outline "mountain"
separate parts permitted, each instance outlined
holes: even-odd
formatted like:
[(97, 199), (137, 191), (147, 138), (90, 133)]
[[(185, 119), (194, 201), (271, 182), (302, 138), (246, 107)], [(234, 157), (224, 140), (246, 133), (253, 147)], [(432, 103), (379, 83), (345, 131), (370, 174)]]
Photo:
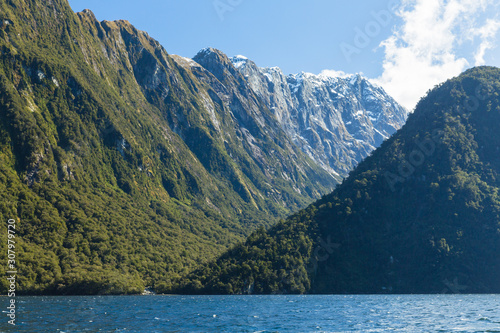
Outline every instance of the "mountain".
[(402, 128), (360, 164), (335, 191), (267, 231), (261, 228), (213, 262), (202, 267), (181, 281), (175, 290), (186, 293), (494, 293), (500, 292), (500, 160), (500, 136), (497, 128), (500, 123), (500, 69), (491, 67), (477, 67), (436, 87), (421, 100)]
[[(297, 147), (282, 129), (272, 112), (251, 88), (225, 55), (215, 50), (206, 50), (195, 57), (195, 61), (168, 54), (163, 47), (146, 33), (135, 29), (128, 21), (98, 22), (89, 9), (75, 15), (66, 0), (22, 0), (0, 2), (0, 210), (0, 220), (17, 219), (16, 237), (18, 256), (18, 293), (90, 294), (137, 293), (146, 287), (168, 288), (172, 279), (186, 273), (199, 263), (212, 258), (248, 235), (259, 226), (267, 227), (332, 190), (338, 182)], [(0, 284), (3, 292), (8, 289), (5, 277)], [(2, 242), (1, 252), (7, 254), (6, 244)]]
[[(255, 200), (259, 200), (258, 206), (265, 206), (272, 202), (278, 206), (284, 206), (291, 210), (305, 204), (304, 197), (309, 200), (335, 185), (336, 180), (323, 171), (290, 140), (266, 105), (262, 102), (234, 67), (227, 56), (220, 51), (210, 48), (200, 51), (192, 60), (176, 56), (172, 56), (182, 68), (204, 85), (197, 90), (197, 94), (201, 94), (203, 101), (213, 117), (217, 114), (222, 120), (220, 124), (215, 120), (215, 134), (224, 146), (225, 152), (229, 158), (223, 164), (236, 163), (255, 187), (254, 194)], [(209, 162), (213, 164), (213, 158), (209, 158)], [(201, 140), (195, 140), (195, 145)], [(292, 201), (293, 205), (288, 204)]]
[(285, 76), (279, 67), (260, 68), (252, 61), (242, 56), (230, 58), (234, 65), (244, 76), (250, 86), (273, 112), (281, 126), (298, 147), (333, 176), (345, 176), (363, 159), (404, 124), (408, 115), (407, 110), (402, 107), (381, 88), (359, 75), (322, 74), (318, 75), (307, 73), (293, 74)]

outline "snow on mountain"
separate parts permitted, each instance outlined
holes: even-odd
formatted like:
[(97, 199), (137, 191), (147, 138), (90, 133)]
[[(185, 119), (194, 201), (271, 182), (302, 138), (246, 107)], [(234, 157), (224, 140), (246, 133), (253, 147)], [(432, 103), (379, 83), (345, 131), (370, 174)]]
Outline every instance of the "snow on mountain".
[(351, 75), (341, 72), (325, 71), (318, 75), (303, 72), (298, 74), (285, 75), (279, 67), (259, 68), (253, 61), (241, 56), (230, 58), (233, 64), (245, 78), (251, 87), (273, 112), (284, 130), (301, 149), (326, 170), (333, 175), (339, 174), (344, 176), (406, 122), (408, 111), (400, 105), (381, 88), (358, 74)]

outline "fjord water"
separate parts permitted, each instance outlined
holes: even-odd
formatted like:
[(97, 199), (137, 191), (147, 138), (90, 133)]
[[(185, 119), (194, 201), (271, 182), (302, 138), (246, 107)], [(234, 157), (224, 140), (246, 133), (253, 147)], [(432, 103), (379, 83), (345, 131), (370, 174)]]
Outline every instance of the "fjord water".
[[(305, 295), (288, 295), (284, 296), (115, 296), (55, 297), (17, 297), (17, 325), (14, 330), (7, 326), (6, 317), (0, 321), (1, 332), (278, 332), (384, 332), (388, 331), (405, 332), (500, 332), (500, 295)], [(2, 298), (2, 304), (7, 305), (7, 298)]]

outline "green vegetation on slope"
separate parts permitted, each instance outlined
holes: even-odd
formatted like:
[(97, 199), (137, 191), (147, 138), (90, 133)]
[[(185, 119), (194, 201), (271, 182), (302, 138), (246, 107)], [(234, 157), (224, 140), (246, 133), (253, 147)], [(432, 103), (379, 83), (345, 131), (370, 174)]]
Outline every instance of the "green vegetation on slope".
[(489, 293), (500, 293), (500, 154), (500, 135), (497, 128), (500, 123), (500, 68), (480, 67), (471, 70), (435, 88), (419, 104), (405, 126), (357, 167), (334, 192), (266, 232), (262, 229), (255, 232), (244, 243), (237, 245), (213, 262), (203, 266), (178, 282), (173, 291), (188, 293)]
[[(18, 293), (92, 294), (138, 293), (148, 286), (158, 289), (171, 289), (171, 281), (186, 273), (198, 263), (209, 260), (259, 226), (268, 226), (333, 186), (334, 180), (314, 166), (308, 166), (310, 160), (299, 154), (298, 165), (291, 165), (284, 143), (273, 143), (272, 137), (262, 134), (255, 143), (270, 149), (264, 159), (272, 155), (285, 156), (282, 162), (273, 161), (277, 172), (264, 181), (265, 170), (248, 151), (237, 144), (239, 131), (232, 121), (222, 119), (228, 115), (227, 106), (222, 105), (217, 116), (225, 131), (216, 131), (200, 91), (212, 89), (174, 61), (158, 43), (126, 22), (97, 22), (89, 10), (75, 15), (65, 0), (42, 1), (26, 0), (0, 2), (0, 14), (3, 24), (0, 31), (0, 220), (17, 219)], [(294, 185), (275, 176), (286, 169), (290, 173), (297, 171)], [(7, 281), (2, 277), (1, 291), (5, 293)], [(6, 245), (2, 240), (0, 251), (6, 255)], [(220, 132), (229, 134), (232, 138), (224, 138)], [(305, 189), (300, 194), (293, 186)]]

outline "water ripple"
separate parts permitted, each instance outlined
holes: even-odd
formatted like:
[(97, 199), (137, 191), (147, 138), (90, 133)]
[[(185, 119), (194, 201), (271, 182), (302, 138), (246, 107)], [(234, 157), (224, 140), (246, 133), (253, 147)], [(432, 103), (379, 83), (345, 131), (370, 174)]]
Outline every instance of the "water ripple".
[[(279, 332), (322, 332), (326, 333), (353, 332), (500, 332), (500, 295), (357, 295), (309, 295), (305, 296), (117, 296), (69, 297), (18, 297), (17, 321), (16, 332), (222, 332), (258, 332), (262, 333)], [(0, 324), (0, 332), (10, 332), (5, 318)], [(2, 301), (7, 305), (8, 299), (2, 296)]]

